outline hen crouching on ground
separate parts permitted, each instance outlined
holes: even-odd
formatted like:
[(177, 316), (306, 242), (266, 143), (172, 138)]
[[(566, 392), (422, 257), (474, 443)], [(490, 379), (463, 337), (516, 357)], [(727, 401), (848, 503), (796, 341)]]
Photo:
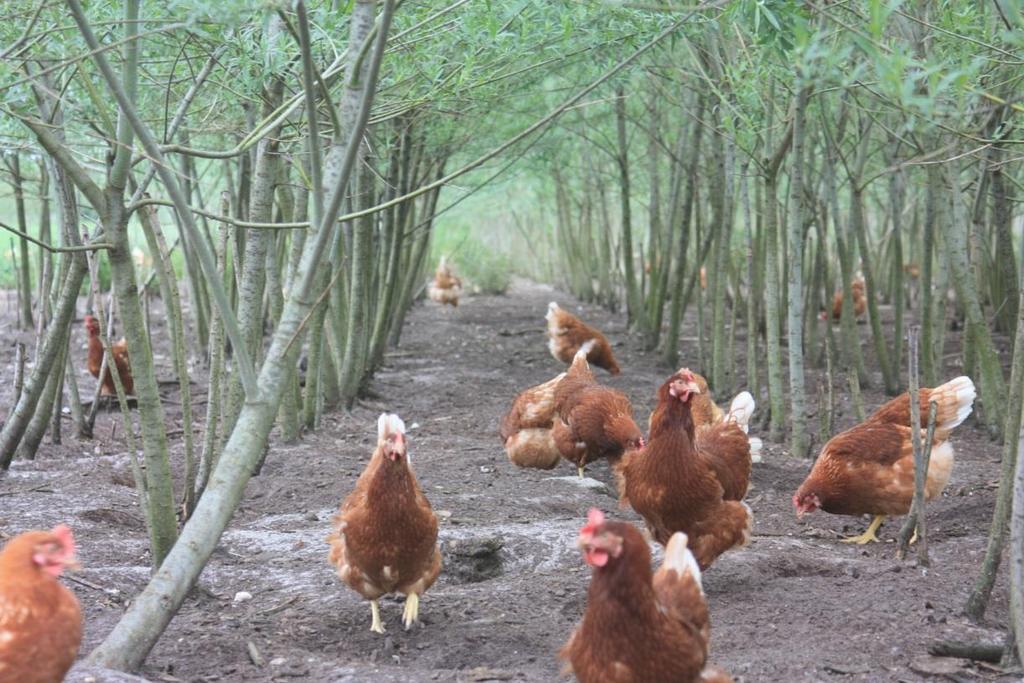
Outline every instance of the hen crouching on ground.
[(577, 353), (572, 365), (555, 389), (555, 417), (553, 421), (552, 434), (555, 444), (562, 456), (577, 466), (580, 478), (584, 473), (584, 465), (597, 459), (606, 458), (614, 465), (626, 450), (644, 447), (643, 435), (634, 420), (630, 400), (619, 391), (599, 385), (594, 379), (586, 359), (587, 349), (585, 345)]
[(567, 373), (562, 373), (549, 381), (526, 389), (517, 395), (509, 411), (502, 420), (500, 431), (503, 444), (510, 461), (519, 466), (543, 469), (550, 469), (556, 466), (562, 458), (555, 443), (552, 430), (555, 413), (555, 389)]
[(550, 352), (555, 359), (566, 364), (570, 364), (581, 347), (589, 343), (587, 354), (587, 362), (602, 368), (614, 375), (620, 374), (620, 369), (606, 337), (598, 330), (584, 323), (578, 318), (562, 308), (555, 302), (550, 302), (546, 316)]
[(429, 502), (420, 489), (408, 460), (404, 422), (396, 415), (382, 414), (378, 421), (378, 442), (370, 461), (359, 478), (353, 491), (342, 504), (339, 513), (333, 518), (334, 528), (328, 539), (330, 545), (329, 558), (343, 582), (370, 601), (372, 617), (371, 631), (385, 633), (379, 610), (379, 597), (396, 591), (406, 595), (403, 622), (407, 631), (418, 618), (420, 597), (437, 579), (441, 566), (441, 555), (437, 543), (438, 522)]
[[(913, 456), (909, 393), (905, 393), (883, 405), (864, 422), (835, 436), (825, 444), (811, 471), (794, 496), (793, 501), (798, 517), (819, 509), (832, 514), (849, 515), (874, 515), (869, 528), (861, 535), (844, 539), (844, 542), (862, 544), (878, 541), (876, 533), (886, 516), (908, 514), (913, 496), (915, 465)], [(976, 394), (974, 385), (969, 377), (961, 376), (933, 389), (922, 388), (919, 393), (922, 441), (925, 437), (930, 401), (937, 402), (936, 424), (925, 488), (926, 501), (938, 497), (948, 483), (954, 462), (954, 450), (948, 439), (952, 431), (970, 415)]]

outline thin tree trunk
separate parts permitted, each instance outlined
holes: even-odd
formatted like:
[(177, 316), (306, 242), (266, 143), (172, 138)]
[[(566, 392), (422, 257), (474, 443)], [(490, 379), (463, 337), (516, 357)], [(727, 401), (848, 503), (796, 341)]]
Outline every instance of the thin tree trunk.
[(647, 302), (645, 318), (653, 323), (645, 329), (645, 348), (652, 351), (658, 344), (660, 329), (655, 329), (654, 320), (660, 326), (664, 301), (664, 293), (660, 286), (661, 272), (664, 268), (669, 247), (663, 247), (662, 240), (664, 231), (661, 195), (661, 156), (659, 140), (661, 125), (661, 114), (658, 104), (658, 98), (653, 79), (647, 79), (651, 86), (647, 107), (648, 119), (648, 145), (647, 150), (650, 188), (648, 234), (648, 255), (642, 272), (650, 275), (647, 279), (646, 298)]
[[(20, 237), (19, 242), (18, 295), (18, 317), (20, 329), (29, 330), (33, 328), (31, 275), (29, 262), (28, 241)], [(12, 187), (14, 195), (18, 230), (28, 234), (25, 206), (23, 178), (21, 174), (19, 153), (15, 152), (8, 165), (12, 178)], [(44, 301), (40, 298), (40, 308)]]
[[(210, 473), (215, 468), (220, 451), (221, 441), (218, 437), (221, 427), (222, 392), (221, 381), (224, 370), (224, 331), (218, 308), (213, 305), (210, 312), (210, 371), (208, 388), (204, 438), (197, 481), (196, 501), (200, 498), (207, 485)], [(226, 266), (226, 253), (230, 229), (229, 223), (221, 223), (216, 248), (217, 268), (223, 281)], [(225, 190), (221, 196), (221, 214), (226, 217), (230, 215), (229, 193)]]
[(184, 445), (184, 478), (182, 505), (187, 517), (194, 507), (197, 475), (193, 439), (193, 417), (188, 357), (185, 341), (184, 321), (177, 279), (155, 207), (147, 207), (142, 210), (140, 220), (158, 276), (172, 343), (172, 357), (179, 385)]
[(891, 291), (893, 311), (892, 368), (898, 377), (898, 371), (902, 366), (903, 339), (904, 335), (903, 254), (902, 234), (904, 230), (902, 219), (905, 203), (904, 197), (905, 191), (903, 172), (895, 172), (890, 179), (890, 192), (892, 229), (891, 240)]
[(746, 266), (747, 294), (746, 301), (747, 371), (746, 386), (756, 401), (761, 401), (760, 387), (761, 389), (759, 370), (761, 360), (758, 356), (758, 303), (761, 299), (761, 290), (757, 286), (756, 247), (750, 202), (749, 183), (745, 170), (740, 176), (742, 200), (744, 215), (746, 246)]
[[(991, 200), (991, 220), (996, 238), (996, 265), (1002, 299), (993, 302), (997, 310), (996, 319), (998, 328), (1008, 333), (1017, 319), (1017, 312), (1020, 287), (1014, 253), (1012, 232), (1014, 199), (1010, 194), (1003, 167), (998, 161), (1003, 151), (997, 147), (992, 153), (993, 158), (990, 184)], [(1012, 354), (1016, 346), (1010, 348)]]
[[(239, 287), (238, 322), (250, 358), (257, 364), (261, 352), (264, 333), (263, 307), (266, 279), (266, 255), (274, 234), (270, 231), (257, 229), (244, 230), (245, 247)], [(249, 221), (265, 223), (272, 222), (275, 185), (277, 179), (279, 126), (275, 126), (258, 142), (249, 195)], [(282, 101), (284, 85), (282, 79), (276, 74), (271, 76), (263, 94), (263, 117), (269, 117)], [(230, 432), (241, 406), (245, 391), (237, 374), (232, 383), (224, 417), (226, 429)], [(268, 63), (284, 30), (283, 20), (274, 13), (267, 26), (266, 47)]]
[(966, 616), (977, 622), (984, 616), (1000, 565), (1012, 500), (1013, 480), (1019, 449), (1013, 435), (1021, 433), (1021, 420), (1024, 407), (1024, 293), (1019, 293), (1020, 300), (1017, 307), (1016, 334), (1007, 405), (1007, 422), (1003, 431), (1004, 437), (999, 488), (989, 533), (986, 553), (979, 576), (968, 599), (965, 609)]
[[(373, 217), (356, 219), (353, 234), (353, 243), (351, 263), (350, 304), (348, 312), (347, 335), (340, 382), (343, 401), (347, 409), (351, 409), (357, 396), (365, 363), (365, 340), (369, 327), (365, 302), (368, 295), (369, 272), (372, 267), (372, 243)], [(363, 164), (363, 171), (359, 175), (359, 196), (362, 202), (372, 204), (373, 176)]]
[[(689, 243), (691, 221), (693, 216), (696, 193), (697, 171), (702, 140), (703, 126), (699, 123), (692, 125), (692, 138), (688, 147), (690, 156), (688, 166), (684, 173), (685, 191), (679, 216), (678, 245), (673, 274), (671, 302), (663, 356), (663, 362), (671, 368), (678, 367), (679, 340), (685, 300), (683, 291), (686, 280), (686, 255)], [(706, 96), (702, 93), (698, 98), (697, 110), (695, 119), (698, 123), (704, 111)], [(699, 263), (695, 268), (699, 272)]]
[(798, 457), (804, 457), (807, 453), (809, 445), (806, 432), (806, 395), (804, 369), (803, 328), (803, 231), (804, 219), (803, 196), (803, 162), (805, 134), (805, 117), (809, 88), (801, 84), (796, 96), (793, 119), (792, 161), (790, 175), (789, 258), (788, 291), (788, 341), (791, 413), (791, 452)]
[[(764, 169), (764, 191), (762, 212), (764, 224), (765, 309), (769, 404), (769, 440), (778, 441), (782, 434), (785, 417), (785, 407), (782, 372), (782, 357), (780, 339), (781, 308), (779, 300), (780, 294), (777, 197), (777, 174), (792, 142), (792, 127), (789, 128)], [(771, 87), (768, 103), (768, 131), (774, 124), (774, 82)], [(766, 148), (771, 150), (773, 142), (769, 139), (766, 143)]]
[(49, 375), (57, 360), (74, 312), (78, 293), (81, 289), (87, 269), (82, 251), (63, 256), (71, 262), (62, 284), (60, 295), (31, 371), (26, 379), (21, 396), (0, 430), (0, 470), (8, 469), (15, 452), (36, 409)]
[(1015, 636), (1018, 661), (1024, 661), (1024, 420), (1018, 437), (1016, 465), (1013, 481), (1013, 501), (1010, 522), (1010, 550), (1008, 571), (1010, 580), (1010, 612), (1009, 617), (1010, 627)]
[[(886, 392), (890, 395), (899, 394), (898, 369), (892, 367), (888, 343), (885, 338), (877, 302), (878, 294), (877, 283), (871, 263), (870, 251), (867, 240), (867, 231), (864, 207), (863, 188), (856, 186), (857, 179), (850, 179), (856, 185), (851, 191), (851, 224), (857, 237), (863, 264), (863, 275), (865, 282), (865, 294), (867, 301), (867, 306), (878, 363), (882, 374)], [(844, 283), (844, 302), (848, 301), (851, 308), (853, 303), (852, 291), (846, 299), (846, 283)]]
[[(177, 534), (173, 488), (165, 428), (166, 421), (159, 393), (150, 341), (146, 332), (143, 312), (137, 289), (123, 203), (123, 188), (108, 190), (110, 213), (103, 222), (105, 238), (113, 246), (108, 252), (114, 294), (117, 302), (128, 346), (139, 416), (152, 523), (150, 534), (153, 567), (157, 568), (175, 542)], [(112, 376), (118, 374), (115, 368), (110, 368)]]
[[(38, 406), (31, 419), (16, 453), (17, 457), (28, 460), (34, 460), (39, 446), (50, 424), (50, 420), (64, 373), (57, 370), (50, 372)], [(55, 363), (58, 368), (64, 367), (67, 351), (67, 337), (62, 345)]]
[(715, 135), (714, 154), (716, 158), (715, 171), (715, 185), (720, 190), (710, 195), (713, 224), (709, 227), (716, 235), (715, 239), (714, 262), (708, 273), (708, 283), (712, 301), (712, 341), (711, 387), (718, 396), (730, 393), (727, 380), (727, 360), (732, 358), (726, 343), (726, 324), (725, 303), (733, 222), (732, 167), (733, 156), (728, 142), (720, 135)]
[(631, 214), (631, 187), (626, 129), (626, 104), (624, 88), (620, 84), (616, 91), (615, 111), (616, 115), (618, 148), (618, 155), (617, 159), (619, 170), (621, 213), (622, 243), (628, 317), (630, 326), (646, 331), (646, 318), (636, 277), (633, 248), (633, 240)]
[(1006, 394), (1005, 381), (989, 328), (970, 269), (967, 243), (968, 237), (965, 232), (969, 227), (965, 214), (962, 198), (958, 190), (956, 163), (947, 167), (954, 204), (954, 220), (947, 226), (945, 248), (958, 297), (963, 303), (966, 315), (966, 331), (971, 341), (970, 347), (976, 353), (980, 368), (980, 393), (987, 420), (997, 431), (1006, 426), (1005, 418), (1006, 414), (1004, 398)]
[[(920, 312), (922, 323), (922, 352), (921, 365), (924, 383), (930, 387), (938, 386), (941, 366), (941, 356), (937, 354), (935, 346), (937, 317), (935, 308), (933, 286), (933, 264), (935, 249), (936, 226), (944, 213), (940, 210), (946, 203), (941, 199), (942, 187), (941, 169), (933, 165), (928, 167), (925, 206), (925, 213), (920, 260), (919, 290), (921, 294)], [(945, 297), (945, 292), (940, 292), (941, 297)]]

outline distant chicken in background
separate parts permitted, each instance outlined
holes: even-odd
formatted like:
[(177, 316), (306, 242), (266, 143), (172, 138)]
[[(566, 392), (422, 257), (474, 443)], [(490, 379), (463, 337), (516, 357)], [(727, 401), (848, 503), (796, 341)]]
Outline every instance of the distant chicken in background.
[(594, 379), (586, 359), (589, 348), (585, 344), (577, 353), (569, 370), (555, 388), (555, 415), (552, 432), (555, 444), (562, 456), (576, 465), (580, 477), (584, 476), (584, 465), (600, 458), (608, 458), (614, 465), (627, 449), (643, 448), (644, 441), (641, 431), (634, 420), (630, 401), (623, 393), (600, 385)]
[(691, 549), (702, 569), (709, 567), (716, 558), (727, 550), (748, 543), (752, 527), (752, 514), (749, 507), (741, 501), (748, 489), (751, 469), (750, 448), (746, 435), (735, 422), (723, 422), (696, 429), (692, 413), (693, 399), (701, 390), (692, 372), (683, 368), (667, 380), (658, 390), (658, 401), (652, 421), (648, 443), (643, 449), (627, 452), (617, 470), (621, 503), (631, 505), (644, 519), (654, 539), (665, 545), (676, 531), (688, 534)]
[(343, 502), (339, 512), (333, 519), (334, 529), (327, 539), (330, 545), (329, 558), (343, 582), (370, 601), (372, 618), (371, 632), (385, 633), (379, 610), (379, 598), (387, 593), (400, 592), (406, 595), (403, 622), (407, 631), (418, 620), (420, 596), (433, 585), (440, 572), (441, 556), (437, 543), (438, 522), (429, 502), (420, 489), (408, 459), (404, 423), (396, 414), (382, 414), (378, 420), (378, 437), (376, 449), (350, 495)]
[(10, 540), (0, 553), (0, 680), (12, 683), (52, 683), (61, 681), (75, 660), (82, 637), (82, 613), (77, 597), (57, 580), (66, 568), (77, 566), (73, 534), (67, 526), (61, 525), (50, 531), (32, 531), (23, 533)]
[(572, 363), (573, 359), (582, 346), (589, 342), (587, 358), (588, 362), (602, 368), (614, 375), (620, 374), (620, 367), (616, 361), (610, 345), (606, 337), (596, 329), (584, 323), (578, 318), (562, 308), (555, 302), (550, 302), (546, 315), (549, 349), (554, 358), (566, 364)]
[[(91, 315), (85, 315), (85, 325), (88, 335), (87, 368), (94, 377), (99, 378), (100, 370), (104, 354), (103, 346), (100, 337), (100, 322)], [(126, 340), (123, 338), (111, 346), (111, 352), (126, 395), (134, 395), (134, 384)], [(108, 366), (101, 382), (101, 396), (116, 396), (116, 391), (110, 368)]]
[[(861, 318), (865, 313), (867, 305), (867, 300), (865, 286), (865, 281), (862, 275), (858, 273), (856, 277), (851, 283), (851, 288), (854, 305), (853, 311), (855, 319)], [(833, 321), (839, 321), (841, 317), (841, 313), (843, 305), (843, 291), (840, 287), (835, 293), (833, 299), (831, 315)], [(826, 313), (822, 311), (821, 319), (827, 319)]]
[(431, 300), (442, 305), (447, 304), (457, 308), (462, 292), (462, 280), (454, 275), (448, 263), (446, 257), (442, 256), (432, 282), (428, 288), (428, 295)]
[[(707, 380), (699, 374), (683, 368), (678, 373), (688, 372), (694, 379), (700, 392), (691, 397), (691, 410), (696, 428), (723, 423), (736, 423), (744, 433), (749, 433), (749, 423), (756, 407), (753, 396), (747, 391), (742, 391), (734, 397), (727, 412), (715, 403), (710, 393)], [(761, 438), (748, 435), (752, 462), (760, 462), (763, 445)], [(657, 410), (650, 415), (648, 427), (649, 431), (657, 415)]]
[(567, 374), (563, 373), (549, 381), (529, 388), (519, 393), (514, 400), (511, 409), (503, 418), (500, 431), (503, 444), (510, 461), (519, 466), (543, 469), (551, 469), (559, 463), (561, 455), (555, 443), (552, 430), (555, 413), (555, 388)]
[(566, 662), (565, 673), (573, 673), (580, 683), (649, 683), (658, 682), (687, 683), (729, 683), (733, 679), (725, 672), (707, 665), (710, 631), (709, 615), (701, 583), (701, 571), (687, 545), (687, 535), (678, 532), (669, 539), (662, 566), (652, 573), (650, 547), (639, 531), (631, 524), (607, 520), (599, 510), (591, 508), (586, 526), (581, 529), (578, 540), (585, 562), (593, 568), (584, 617), (558, 655)]
[[(798, 516), (820, 509), (833, 514), (854, 515), (870, 514), (875, 516), (868, 529), (861, 535), (844, 539), (843, 542), (862, 544), (878, 541), (876, 533), (886, 516), (908, 514), (913, 496), (915, 467), (911, 439), (909, 394), (905, 393), (881, 407), (864, 422), (835, 436), (826, 443), (808, 476), (792, 499)], [(936, 427), (926, 479), (926, 500), (938, 496), (948, 483), (954, 462), (953, 448), (948, 440), (952, 431), (970, 415), (976, 394), (975, 386), (969, 377), (961, 376), (933, 389), (922, 388), (919, 393), (922, 441), (925, 435), (930, 401), (937, 402)]]

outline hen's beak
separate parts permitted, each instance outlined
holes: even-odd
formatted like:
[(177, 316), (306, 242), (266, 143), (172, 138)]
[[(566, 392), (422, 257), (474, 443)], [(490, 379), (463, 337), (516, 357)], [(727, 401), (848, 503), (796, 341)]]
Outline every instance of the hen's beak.
[(385, 452), (385, 455), (391, 460), (397, 462), (401, 456), (404, 456), (406, 452), (406, 447), (405, 436), (402, 434), (395, 434), (393, 442), (387, 445)]
[(694, 381), (691, 381), (686, 384), (686, 389), (692, 394), (700, 394), (701, 392), (700, 386)]

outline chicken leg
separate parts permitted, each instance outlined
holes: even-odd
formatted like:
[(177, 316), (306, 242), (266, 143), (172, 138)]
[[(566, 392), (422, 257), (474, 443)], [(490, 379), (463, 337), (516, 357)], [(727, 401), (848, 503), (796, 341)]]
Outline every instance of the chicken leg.
[(403, 622), (407, 632), (418, 619), (419, 599), (418, 593), (409, 593), (406, 598), (403, 613)]
[(864, 533), (858, 536), (844, 538), (841, 542), (846, 543), (852, 543), (862, 545), (872, 542), (880, 542), (880, 539), (877, 537), (876, 532), (886, 517), (885, 515), (876, 515), (867, 529)]
[(585, 476), (584, 471), (584, 466), (580, 465), (579, 465), (577, 469), (579, 478), (583, 478)]
[(386, 632), (380, 617), (379, 601), (375, 599), (370, 601), (371, 611), (372, 616), (371, 631), (380, 634), (385, 634)]

